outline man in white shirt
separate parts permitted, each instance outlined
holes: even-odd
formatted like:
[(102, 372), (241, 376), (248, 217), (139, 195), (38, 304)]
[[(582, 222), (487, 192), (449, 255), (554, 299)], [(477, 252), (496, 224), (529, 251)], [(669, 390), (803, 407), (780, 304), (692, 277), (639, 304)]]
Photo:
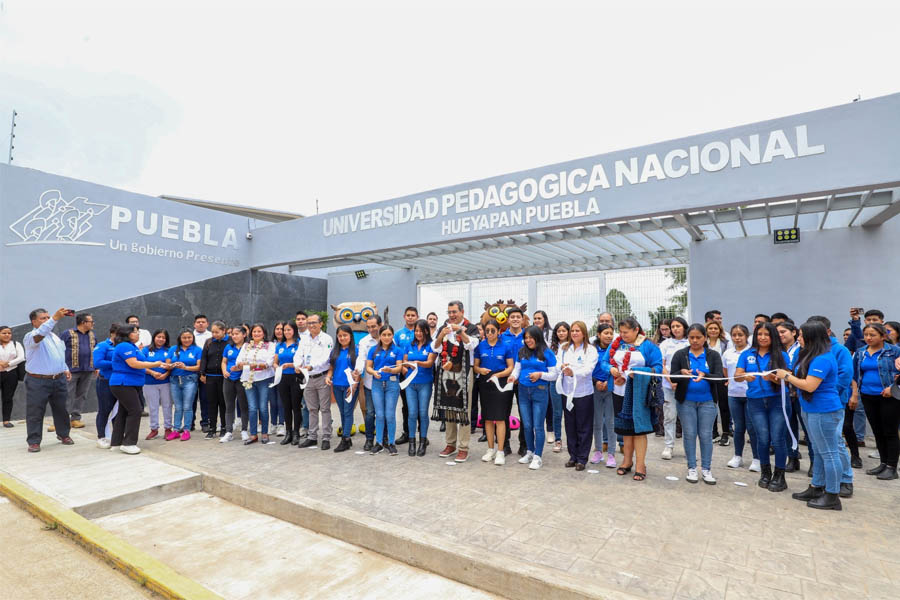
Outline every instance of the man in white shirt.
[(308, 314), (302, 310), (298, 310), (295, 316), (295, 323), (297, 327), (297, 331), (298, 339), (301, 339), (305, 337), (309, 337), (308, 320)]
[(375, 436), (375, 408), (372, 399), (372, 376), (364, 371), (369, 352), (378, 342), (378, 333), (382, 324), (382, 318), (377, 315), (366, 320), (367, 330), (369, 334), (359, 341), (356, 365), (354, 367), (354, 381), (362, 379), (363, 395), (358, 395), (360, 402), (360, 409), (364, 416), (366, 441), (363, 450), (367, 452), (372, 449)]
[(150, 332), (146, 329), (140, 328), (140, 324), (139, 317), (135, 315), (129, 315), (126, 319), (126, 324), (138, 326), (139, 336), (139, 340), (137, 345), (139, 349), (149, 347), (152, 341)]
[(301, 338), (299, 346), (294, 358), (295, 371), (305, 370), (307, 381), (304, 396), (309, 413), (308, 438), (298, 446), (304, 448), (316, 446), (319, 435), (319, 421), (321, 417), (321, 450), (329, 450), (332, 431), (331, 400), (331, 386), (327, 385), (325, 376), (330, 368), (330, 356), (333, 346), (333, 340), (328, 334), (321, 331), (322, 324), (320, 315), (314, 314), (307, 318), (309, 336)]
[(32, 311), (29, 315), (33, 328), (23, 339), (27, 373), (25, 380), (26, 392), (26, 423), (28, 452), (39, 452), (42, 439), (42, 426), (47, 404), (50, 404), (57, 437), (63, 445), (70, 445), (74, 443), (69, 435), (71, 426), (67, 409), (67, 382), (72, 377), (65, 360), (65, 343), (52, 331), (58, 321), (66, 316), (73, 316), (75, 312), (69, 309), (61, 308), (51, 317), (45, 309), (40, 308)]

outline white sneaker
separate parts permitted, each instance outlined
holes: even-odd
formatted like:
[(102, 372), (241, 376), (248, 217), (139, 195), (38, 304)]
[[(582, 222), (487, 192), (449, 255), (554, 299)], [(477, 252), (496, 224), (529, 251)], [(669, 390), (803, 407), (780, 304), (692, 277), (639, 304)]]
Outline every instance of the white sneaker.
[(221, 443), (225, 443), (229, 442), (233, 440), (233, 436), (232, 432), (226, 432), (226, 434), (219, 439), (220, 444)]
[(665, 447), (662, 452), (661, 457), (661, 459), (666, 460), (672, 460), (673, 450), (671, 447)]
[(546, 435), (546, 442), (548, 445), (552, 445), (556, 441), (554, 432), (548, 432)]
[(249, 433), (245, 430), (243, 431), (241, 431), (241, 437), (242, 441), (245, 441), (249, 439)]
[(749, 468), (749, 471), (754, 472), (760, 472), (761, 470), (760, 461), (757, 459), (753, 459)]
[(726, 466), (729, 468), (741, 468), (743, 465), (743, 460), (741, 456), (734, 455), (728, 462)]
[(697, 483), (699, 479), (698, 472), (696, 468), (689, 468), (687, 474), (685, 478), (687, 482), (693, 483)]
[(505, 465), (505, 453), (502, 451), (499, 452), (498, 451), (494, 460), (494, 464), (498, 466), (502, 466)]
[(120, 447), (120, 451), (127, 454), (134, 455), (139, 454), (141, 451), (139, 447), (135, 445), (129, 446), (124, 446), (124, 445)]
[(876, 459), (880, 459), (880, 454), (878, 450), (876, 450), (868, 454), (868, 457), (871, 458)]
[(105, 438), (101, 438), (97, 440), (97, 447), (103, 449), (109, 449), (111, 445), (111, 443), (109, 439)]
[(529, 451), (527, 451), (525, 455), (517, 461), (521, 464), (527, 464), (531, 463), (533, 458), (535, 456), (533, 452)]
[(276, 437), (284, 437), (286, 433), (286, 430), (285, 425), (279, 425), (277, 429)]
[(540, 469), (542, 465), (542, 458), (539, 456), (535, 455), (532, 460), (529, 466), (529, 469), (534, 470)]
[(716, 485), (716, 480), (713, 476), (710, 470), (702, 470), (702, 476), (704, 483), (711, 485)]
[(482, 461), (487, 462), (493, 461), (497, 453), (497, 450), (493, 448), (489, 448), (486, 453), (482, 457)]

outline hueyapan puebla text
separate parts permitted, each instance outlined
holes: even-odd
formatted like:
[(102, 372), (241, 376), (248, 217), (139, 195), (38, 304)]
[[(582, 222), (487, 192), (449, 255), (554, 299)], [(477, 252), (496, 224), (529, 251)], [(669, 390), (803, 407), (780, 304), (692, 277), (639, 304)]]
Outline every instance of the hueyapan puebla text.
[(806, 124), (790, 129), (776, 129), (762, 135), (756, 134), (670, 150), (665, 153), (653, 153), (616, 160), (611, 163), (597, 162), (589, 168), (577, 168), (547, 173), (539, 177), (530, 177), (477, 187), (471, 187), (440, 195), (324, 218), (323, 233), (325, 237), (399, 225), (411, 222), (458, 215), (506, 207), (510, 210), (446, 220), (442, 224), (442, 235), (536, 222), (545, 222), (600, 213), (596, 197), (515, 208), (517, 204), (529, 204), (537, 199), (546, 200), (593, 193), (612, 188), (682, 177), (732, 168), (770, 163), (776, 160), (789, 160), (826, 153), (825, 144), (810, 145)]

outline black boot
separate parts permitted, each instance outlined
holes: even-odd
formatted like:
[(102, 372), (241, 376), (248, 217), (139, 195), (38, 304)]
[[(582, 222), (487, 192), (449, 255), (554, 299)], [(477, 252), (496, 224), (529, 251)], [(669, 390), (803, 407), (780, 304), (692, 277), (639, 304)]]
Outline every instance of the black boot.
[(520, 444), (518, 451), (518, 455), (523, 458), (527, 452), (527, 446), (524, 444)]
[(416, 447), (416, 443), (415, 439), (410, 439), (408, 445), (408, 456), (413, 457), (416, 455), (417, 448)]
[(803, 492), (793, 493), (791, 497), (796, 500), (807, 501), (815, 499), (821, 497), (824, 493), (824, 488), (811, 485), (809, 485), (807, 489)]
[(825, 492), (821, 497), (808, 501), (806, 506), (813, 508), (827, 510), (842, 510), (841, 502), (838, 494), (836, 494)]
[(898, 479), (897, 468), (886, 465), (884, 469), (877, 475), (877, 480), (889, 480)]
[(800, 470), (799, 457), (789, 457), (786, 465), (785, 472), (794, 472)]
[(298, 446), (300, 442), (300, 440), (299, 431), (294, 431), (290, 433), (291, 437), (291, 445)]
[(416, 453), (416, 456), (420, 457), (425, 456), (426, 450), (428, 443), (427, 438), (420, 438), (420, 439)]
[(842, 498), (848, 498), (852, 497), (853, 493), (853, 483), (840, 483), (840, 489), (839, 496)]
[(395, 444), (396, 445), (404, 444), (409, 443), (410, 439), (407, 433), (403, 432), (400, 437), (396, 439)]
[(878, 466), (871, 469), (866, 470), (866, 474), (869, 475), (877, 475), (881, 473), (888, 466), (884, 463), (882, 463), (878, 465)]
[(369, 439), (367, 439), (364, 445), (363, 450), (367, 452), (372, 450), (373, 445), (373, 440)]
[(333, 449), (335, 453), (347, 451), (350, 447), (350, 442), (349, 438), (342, 438), (338, 446)]
[(292, 432), (287, 432), (284, 437), (280, 443), (280, 445), (286, 445), (291, 444), (293, 440), (293, 436)]
[(478, 442), (483, 443), (487, 441), (487, 437), (485, 433), (481, 433), (483, 434), (479, 437)]
[(508, 456), (512, 454), (511, 446), (509, 440), (507, 439), (504, 444), (503, 451), (506, 456)]
[(762, 488), (767, 488), (772, 478), (772, 470), (771, 465), (761, 465), (761, 474), (758, 482), (758, 486)]
[(861, 469), (863, 466), (863, 464), (860, 457), (858, 455), (856, 456), (851, 457), (851, 467), (855, 469)]
[(768, 490), (771, 492), (781, 492), (787, 490), (787, 485), (785, 479), (785, 470), (775, 467), (774, 474), (768, 486)]
[(807, 472), (807, 477), (812, 478), (813, 474), (813, 464), (811, 459), (809, 468)]

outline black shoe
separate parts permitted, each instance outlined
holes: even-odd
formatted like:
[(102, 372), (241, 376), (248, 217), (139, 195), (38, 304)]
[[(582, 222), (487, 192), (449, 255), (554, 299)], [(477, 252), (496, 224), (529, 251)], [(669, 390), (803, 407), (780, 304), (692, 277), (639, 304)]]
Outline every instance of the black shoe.
[(309, 438), (308, 438), (302, 442), (297, 446), (300, 448), (308, 448), (312, 447), (317, 446), (317, 441)]
[(803, 439), (798, 440), (798, 444), (806, 446), (808, 446), (808, 440), (805, 438), (801, 438)]
[(293, 431), (295, 432), (291, 432), (291, 445), (298, 446), (300, 442), (300, 438), (299, 431)]
[(856, 457), (851, 457), (851, 467), (857, 469), (861, 469), (863, 466), (863, 464), (860, 457), (858, 456), (854, 456)]
[(825, 492), (821, 497), (808, 501), (806, 506), (813, 508), (827, 510), (842, 510), (841, 502), (838, 494), (829, 493)]
[(221, 438), (225, 436), (226, 432), (226, 430), (225, 429), (221, 429), (219, 433), (219, 437)]
[(585, 465), (581, 463), (577, 463), (575, 466), (575, 470), (578, 471), (584, 471), (585, 469)]
[(577, 463), (573, 460), (570, 460), (566, 462), (565, 465), (566, 468), (570, 468), (575, 467)]
[(886, 466), (877, 476), (877, 480), (891, 480), (898, 479), (898, 475), (896, 467)]
[(523, 445), (520, 445), (518, 450), (518, 454), (520, 457), (524, 457), (527, 452), (527, 448), (526, 445), (522, 444)]
[(445, 422), (441, 422), (439, 430), (441, 431), (439, 432), (445, 432), (446, 430), (446, 424)]
[(427, 437), (422, 439), (420, 439), (416, 453), (416, 456), (420, 457), (425, 456), (426, 450), (428, 443)]
[(287, 432), (284, 437), (280, 443), (280, 445), (287, 445), (291, 444), (293, 440), (293, 436), (292, 432)]
[(785, 491), (788, 487), (785, 480), (785, 469), (775, 468), (773, 476), (767, 488), (769, 492), (780, 492)]
[(349, 438), (342, 438), (340, 444), (334, 449), (334, 453), (346, 451), (352, 446), (351, 445)]
[[(205, 433), (209, 432), (209, 426), (206, 424), (202, 424), (201, 427), (202, 432)], [(193, 430), (193, 425), (191, 429)]]
[(728, 432), (722, 434), (722, 436), (718, 442), (719, 446), (724, 447), (729, 446), (730, 442), (730, 436)]
[(786, 465), (785, 472), (790, 473), (800, 470), (799, 457), (789, 457)]
[(853, 483), (840, 483), (840, 489), (839, 496), (842, 498), (849, 498), (853, 496)]
[(487, 441), (487, 437), (485, 433), (481, 433), (483, 434), (479, 437), (478, 442), (483, 443)]
[(368, 452), (372, 450), (373, 446), (373, 441), (368, 439), (367, 439), (364, 445), (363, 450), (363, 451)]
[(807, 489), (803, 492), (793, 493), (791, 497), (796, 500), (807, 501), (821, 497), (825, 493), (823, 487), (818, 487), (809, 485)]
[(512, 454), (511, 446), (510, 445), (509, 440), (507, 440), (504, 445), (503, 451), (504, 451), (505, 456), (508, 456)]
[(215, 439), (216, 437), (216, 432), (214, 431), (208, 431), (205, 437), (205, 439)]
[(812, 478), (813, 474), (813, 465), (811, 460), (809, 468), (807, 472), (807, 476), (808, 478)]
[(372, 448), (371, 450), (371, 454), (374, 455), (379, 453), (383, 451), (384, 447), (380, 444), (375, 444)]
[(881, 473), (888, 466), (884, 463), (881, 463), (876, 467), (866, 470), (866, 474), (869, 475), (877, 475)]
[(398, 452), (395, 444), (390, 444), (388, 447), (389, 455), (392, 456), (397, 456)]
[(413, 457), (417, 454), (416, 453), (417, 449), (415, 440), (410, 440), (408, 444), (408, 456)]
[(406, 433), (403, 433), (395, 442), (396, 445), (404, 444), (409, 443), (410, 439)]
[(758, 486), (762, 488), (768, 488), (769, 484), (772, 479), (772, 470), (771, 465), (761, 465), (761, 473), (760, 477), (758, 481)]
[(472, 425), (470, 429), (470, 434), (473, 435), (476, 433), (477, 429), (478, 428), (474, 425)]
[(321, 449), (322, 451), (326, 451), (330, 449), (330, 441), (328, 440), (323, 440), (321, 444)]
[(676, 439), (681, 439), (682, 437), (682, 433), (681, 431), (677, 431), (676, 434)]

